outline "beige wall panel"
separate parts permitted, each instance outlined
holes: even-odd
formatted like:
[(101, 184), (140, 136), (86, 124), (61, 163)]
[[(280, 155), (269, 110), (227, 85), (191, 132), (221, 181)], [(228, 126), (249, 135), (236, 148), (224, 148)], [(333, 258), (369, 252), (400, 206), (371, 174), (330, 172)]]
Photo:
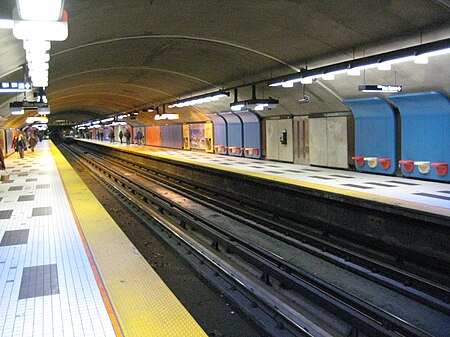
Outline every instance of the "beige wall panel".
[(327, 125), (326, 118), (311, 118), (309, 121), (309, 133), (310, 155), (310, 164), (315, 165), (326, 166), (328, 162), (327, 157)]
[(266, 159), (273, 160), (277, 160), (279, 159), (278, 148), (279, 141), (278, 124), (278, 120), (266, 120), (266, 131), (265, 129), (266, 137), (266, 146), (267, 144), (266, 153)]
[(347, 128), (347, 117), (328, 117), (327, 120), (328, 149), (328, 162), (327, 166), (341, 168), (348, 168), (348, 151)]

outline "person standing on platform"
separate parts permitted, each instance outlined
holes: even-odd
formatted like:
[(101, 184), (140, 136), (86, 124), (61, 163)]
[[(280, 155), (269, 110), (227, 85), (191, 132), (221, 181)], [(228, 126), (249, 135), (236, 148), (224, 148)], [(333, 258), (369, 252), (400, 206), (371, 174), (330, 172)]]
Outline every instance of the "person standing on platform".
[(130, 145), (131, 134), (129, 130), (127, 129), (125, 132), (126, 144), (129, 145)]
[(141, 145), (143, 136), (142, 132), (139, 130), (138, 130), (135, 136), (135, 138), (137, 145)]
[(11, 148), (15, 150), (14, 151), (18, 154), (18, 137), (19, 136), (15, 135), (12, 140), (12, 144)]
[(37, 138), (36, 140), (35, 136), (33, 132), (28, 140), (29, 145), (31, 149), (31, 152), (34, 152), (34, 149), (37, 143)]
[(122, 143), (122, 139), (124, 135), (123, 134), (122, 130), (120, 130), (118, 135), (119, 137), (121, 145)]
[(108, 134), (109, 140), (110, 138), (110, 143), (113, 143), (114, 141), (114, 132), (110, 130)]
[(0, 145), (0, 170), (6, 170), (6, 164), (5, 166), (4, 156), (3, 149)]
[(21, 134), (20, 134), (17, 142), (17, 146), (20, 157), (20, 158), (24, 158), (24, 151), (26, 147), (26, 144), (24, 136)]

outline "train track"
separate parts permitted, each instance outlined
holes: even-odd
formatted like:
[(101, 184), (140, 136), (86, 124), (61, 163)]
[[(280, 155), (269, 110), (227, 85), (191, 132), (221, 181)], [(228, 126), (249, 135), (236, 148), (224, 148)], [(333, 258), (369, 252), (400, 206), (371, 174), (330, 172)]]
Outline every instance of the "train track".
[[(260, 308), (259, 316), (276, 317), (272, 324), (266, 323), (265, 329), (274, 335), (328, 336), (430, 336), (434, 333), (426, 330), (426, 326), (419, 327), (386, 308), (312, 273), (295, 259), (290, 258), (294, 251), (322, 261), (366, 280), (380, 289), (388, 289), (409, 299), (404, 303), (415, 303), (440, 317), (449, 313), (448, 303), (439, 299), (448, 296), (448, 289), (438, 284), (394, 268), (388, 265), (366, 257), (330, 242), (322, 234), (292, 232), (273, 215), (265, 213), (261, 218), (261, 210), (252, 210), (249, 206), (243, 212), (242, 201), (236, 200), (226, 203), (225, 198), (201, 190), (197, 187), (150, 170), (145, 167), (91, 154), (87, 155), (71, 151), (70, 157), (83, 158), (83, 162), (114, 190), (137, 209), (170, 232), (173, 238), (178, 238), (189, 251), (200, 257), (203, 266), (205, 261), (228, 278), (234, 292), (239, 288), (239, 293), (244, 294), (251, 308)], [(310, 318), (320, 312), (325, 319)]]

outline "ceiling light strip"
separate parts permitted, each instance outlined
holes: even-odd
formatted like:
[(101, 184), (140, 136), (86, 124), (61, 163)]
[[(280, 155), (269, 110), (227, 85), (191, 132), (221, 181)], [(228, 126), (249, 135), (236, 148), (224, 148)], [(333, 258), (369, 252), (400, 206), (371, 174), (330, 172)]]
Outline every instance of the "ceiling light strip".
[(365, 69), (379, 68), (388, 70), (394, 64), (413, 61), (420, 64), (426, 64), (428, 57), (450, 54), (450, 38), (429, 43), (406, 48), (398, 50), (356, 59), (326, 66), (308, 70), (304, 69), (297, 73), (289, 75), (277, 77), (268, 81), (269, 85), (273, 87), (278, 86), (291, 87), (292, 84), (299, 82), (303, 84), (310, 84), (313, 80), (322, 78), (329, 79), (336, 75), (350, 72), (350, 75), (357, 76), (358, 72)]

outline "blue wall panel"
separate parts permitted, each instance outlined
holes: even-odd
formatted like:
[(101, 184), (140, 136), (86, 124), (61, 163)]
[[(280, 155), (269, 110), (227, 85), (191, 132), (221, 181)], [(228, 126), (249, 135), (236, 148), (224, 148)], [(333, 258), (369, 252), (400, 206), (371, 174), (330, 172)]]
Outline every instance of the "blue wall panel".
[(220, 154), (227, 154), (228, 152), (227, 128), (227, 124), (225, 120), (222, 116), (216, 114), (212, 114), (207, 116), (211, 118), (213, 123), (214, 141), (214, 152)]
[[(356, 163), (356, 169), (360, 171), (387, 174), (393, 174), (396, 170), (398, 160), (396, 150), (397, 146), (396, 141), (396, 114), (393, 108), (388, 102), (383, 99), (374, 97), (368, 98), (345, 99), (343, 102), (351, 109), (354, 116), (355, 124), (355, 157), (368, 157), (377, 158), (384, 161), (377, 162), (374, 168), (369, 167), (368, 162), (364, 160), (364, 165), (359, 167)], [(388, 163), (386, 159), (390, 159), (389, 167), (382, 168), (382, 162)]]
[(260, 119), (258, 115), (250, 111), (242, 111), (234, 113), (241, 118), (243, 125), (243, 138), (244, 156), (254, 158), (261, 158), (262, 149), (261, 140), (262, 136), (261, 135), (262, 132)]
[(171, 148), (181, 149), (182, 147), (182, 125), (180, 124), (172, 124), (170, 125), (162, 125), (161, 128), (161, 146)]
[(231, 112), (224, 112), (219, 114), (226, 120), (227, 128), (228, 154), (234, 156), (243, 156), (244, 151), (243, 150), (243, 126), (242, 121), (240, 117)]
[(408, 160), (416, 162), (430, 162), (430, 171), (427, 173), (420, 173), (418, 165), (414, 165), (414, 168), (411, 173), (406, 170), (404, 165), (402, 165), (402, 173), (406, 176), (427, 179), (450, 181), (450, 174), (441, 175), (437, 173), (436, 168), (431, 165), (438, 163), (450, 163), (450, 105), (449, 98), (444, 94), (437, 92), (423, 92), (418, 93), (395, 95), (389, 97), (398, 107), (400, 111), (402, 126), (402, 160)]

